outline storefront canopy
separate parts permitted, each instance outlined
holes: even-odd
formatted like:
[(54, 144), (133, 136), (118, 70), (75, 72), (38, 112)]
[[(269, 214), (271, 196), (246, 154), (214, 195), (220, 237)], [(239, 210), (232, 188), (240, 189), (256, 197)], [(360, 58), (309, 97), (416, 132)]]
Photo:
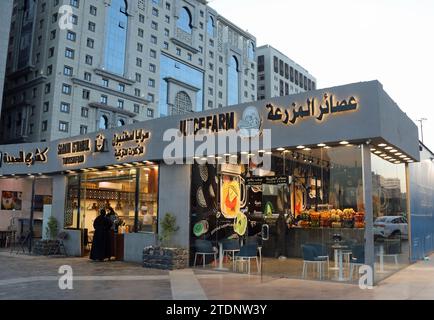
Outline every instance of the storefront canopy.
[[(379, 145), (393, 148), (414, 161), (419, 161), (418, 132), (417, 127), (387, 94), (378, 81), (371, 81), (345, 85), (233, 106), (225, 108), (161, 118), (136, 123), (126, 126), (50, 142), (8, 145), (0, 146), (1, 159), (0, 172), (1, 176), (51, 173), (132, 163), (164, 160), (165, 149), (172, 141), (163, 141), (170, 137), (170, 132), (175, 132), (184, 137), (198, 137), (206, 130), (206, 136), (214, 138), (229, 133), (246, 136), (271, 132), (271, 148), (285, 147), (294, 148), (300, 145), (316, 147), (320, 142), (332, 146), (344, 141), (354, 144), (369, 144), (374, 148)], [(231, 152), (227, 149), (219, 149), (214, 155)]]

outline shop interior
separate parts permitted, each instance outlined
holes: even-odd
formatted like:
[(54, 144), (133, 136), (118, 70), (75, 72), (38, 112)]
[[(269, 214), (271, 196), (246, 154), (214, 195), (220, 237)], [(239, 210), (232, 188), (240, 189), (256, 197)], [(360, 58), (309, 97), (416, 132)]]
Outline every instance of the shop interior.
[[(192, 175), (191, 205), (191, 263), (200, 266), (216, 267), (210, 262), (213, 258), (212, 250), (224, 255), (223, 268), (232, 271), (247, 270), (250, 263), (250, 272), (260, 272), (265, 276), (345, 281), (355, 281), (359, 264), (364, 264), (365, 230), (361, 148), (346, 142), (331, 147), (321, 144), (316, 148), (299, 147), (294, 149), (280, 148), (266, 153), (271, 156), (271, 170), (265, 170), (251, 162), (241, 161), (242, 157), (254, 156), (254, 154), (240, 154), (227, 157), (239, 159), (237, 164), (194, 164)], [(390, 230), (388, 223), (380, 223), (384, 218), (392, 224), (396, 219), (405, 224), (407, 212), (405, 163), (393, 163), (375, 154), (373, 147), (372, 154), (375, 255), (377, 260), (375, 266), (376, 280), (384, 277), (409, 263), (408, 236), (403, 225), (400, 232), (381, 232), (381, 228)]]
[(149, 163), (138, 166), (124, 166), (118, 165), (109, 167), (105, 170), (90, 170), (80, 175), (72, 175), (68, 177), (67, 201), (64, 224), (66, 228), (83, 230), (83, 254), (87, 254), (91, 248), (94, 231), (93, 223), (102, 208), (108, 215), (112, 209), (114, 213), (108, 216), (113, 221), (112, 234), (112, 248), (116, 251), (112, 254), (120, 261), (123, 257), (123, 234), (131, 232), (156, 232), (157, 228), (158, 202), (158, 165)]

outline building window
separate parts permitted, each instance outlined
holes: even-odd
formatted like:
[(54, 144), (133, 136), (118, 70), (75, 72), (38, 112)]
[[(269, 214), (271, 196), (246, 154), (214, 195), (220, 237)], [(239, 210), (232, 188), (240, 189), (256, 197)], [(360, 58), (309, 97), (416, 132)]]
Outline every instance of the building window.
[(127, 1), (123, 0), (112, 0), (109, 8), (107, 28), (106, 27), (105, 49), (104, 64), (106, 69), (116, 74), (123, 75), (125, 70), (126, 48), (128, 18), (127, 9)]
[(153, 79), (149, 79), (148, 82), (148, 86), (151, 87), (155, 87), (155, 80)]
[(237, 58), (233, 55), (230, 59), (230, 63), (228, 67), (228, 105), (234, 105), (239, 103), (239, 66)]
[(140, 105), (138, 104), (134, 104), (134, 113), (135, 113), (139, 114), (140, 112)]
[(48, 65), (50, 66), (47, 66), (47, 74), (48, 76), (52, 74), (52, 69), (53, 69), (52, 65)]
[(152, 58), (156, 58), (156, 51), (152, 49), (150, 49), (150, 57)]
[(99, 129), (103, 129), (102, 130), (108, 129), (109, 125), (108, 121), (108, 117), (105, 115), (101, 115), (99, 121)]
[(67, 39), (71, 41), (74, 41), (75, 43), (76, 39), (76, 33), (75, 33), (71, 31), (67, 31)]
[(169, 48), (169, 43), (168, 42), (164, 42), (164, 49), (168, 50)]
[(207, 30), (208, 34), (210, 37), (214, 37), (214, 29), (215, 25), (214, 23), (214, 19), (211, 15), (210, 17), (209, 15), (207, 25)]
[(175, 99), (175, 103), (171, 111), (171, 115), (182, 114), (192, 112), (192, 104), (191, 100), (189, 96), (186, 92), (182, 91), (181, 91), (176, 94)]
[(52, 23), (56, 23), (58, 19), (58, 13), (54, 13), (52, 16)]
[(153, 35), (151, 37), (151, 43), (156, 45), (158, 41), (157, 42), (157, 37)]
[(119, 109), (123, 109), (124, 107), (124, 100), (120, 100), (119, 98), (118, 103), (117, 105)]
[(208, 94), (212, 96), (213, 94), (213, 88), (208, 88)]
[(143, 45), (141, 43), (137, 43), (137, 51), (139, 52), (143, 52)]
[(62, 132), (68, 132), (69, 128), (69, 124), (68, 122), (60, 121), (59, 122), (59, 131)]
[(285, 78), (288, 79), (289, 79), (289, 66), (286, 62), (285, 64)]
[(208, 108), (213, 108), (213, 102), (210, 100), (208, 100)]
[(294, 70), (295, 80), (295, 84), (298, 85), (299, 74), (297, 70)]
[(69, 16), (69, 20), (73, 25), (77, 25), (78, 23), (78, 17), (75, 15), (71, 15)]
[(156, 65), (152, 64), (149, 64), (149, 71), (153, 73), (157, 72), (156, 71)]
[(91, 73), (85, 72), (84, 74), (84, 78), (85, 80), (90, 82), (91, 81), (91, 77), (92, 77)]
[(294, 82), (294, 70), (292, 66), (290, 66), (290, 81), (293, 82)]
[(86, 134), (87, 134), (88, 130), (88, 127), (84, 125), (80, 125), (80, 133), (81, 135)]
[(96, 7), (91, 5), (90, 8), (90, 14), (94, 16), (98, 15), (97, 14), (97, 9)]
[(89, 55), (86, 55), (85, 59), (85, 63), (89, 65), (92, 65), (93, 63), (93, 57)]
[(284, 76), (284, 62), (281, 60), (279, 60), (279, 72), (280, 70), (279, 74), (282, 76)]
[(186, 7), (182, 7), (180, 11), (179, 16), (177, 23), (177, 27), (187, 33), (191, 34), (192, 32), (192, 16), (190, 10)]
[(311, 90), (312, 88), (312, 83), (311, 79), (308, 79), (308, 90)]
[(107, 105), (108, 101), (108, 97), (105, 95), (101, 95), (100, 99), (100, 103), (106, 105)]
[(125, 124), (125, 120), (121, 119), (118, 119), (117, 122), (117, 126), (120, 127), (124, 126)]
[(274, 72), (277, 73), (279, 72), (279, 60), (275, 55), (273, 58), (274, 70)]
[(192, 61), (192, 54), (191, 53), (187, 53), (187, 57), (188, 61)]
[(81, 110), (81, 117), (86, 118), (88, 118), (89, 110), (87, 107), (82, 107)]
[(105, 78), (102, 78), (102, 86), (107, 87), (109, 86), (109, 80)]
[(154, 103), (155, 97), (153, 94), (149, 93), (147, 95), (147, 100), (152, 103), (153, 101)]
[(119, 83), (118, 86), (118, 90), (121, 92), (125, 92), (125, 84)]
[(47, 131), (48, 126), (48, 122), (49, 121), (45, 120), (43, 121), (42, 122), (41, 127), (41, 131), (43, 132)]
[(171, 6), (169, 2), (166, 2), (165, 5), (166, 10), (170, 10), (171, 8)]
[(137, 67), (141, 67), (142, 65), (142, 59), (138, 58), (136, 58), (136, 65)]
[(56, 30), (52, 30), (50, 33), (50, 40), (54, 40), (56, 37)]
[(154, 8), (152, 8), (152, 15), (156, 17), (160, 16), (159, 15), (159, 13), (158, 9)]
[(144, 30), (140, 28), (138, 30), (138, 36), (142, 38), (144, 37)]
[(65, 102), (61, 102), (60, 109), (61, 112), (65, 113), (69, 113), (70, 111), (70, 104)]
[(154, 21), (151, 22), (151, 27), (152, 29), (157, 31), (158, 29), (158, 23), (157, 23)]
[(139, 17), (139, 21), (140, 23), (144, 23), (145, 19), (144, 15), (140, 14)]
[(88, 30), (92, 32), (95, 32), (96, 27), (95, 23), (91, 22), (89, 22), (88, 25)]
[(72, 68), (68, 66), (64, 66), (64, 72), (63, 72), (65, 76), (72, 76), (73, 74), (73, 68)]
[(87, 38), (87, 47), (92, 48), (94, 48), (94, 40), (90, 38)]
[(63, 84), (62, 87), (62, 93), (65, 94), (69, 95), (71, 94), (71, 90), (72, 90), (71, 86), (66, 84)]
[(72, 59), (74, 59), (75, 51), (73, 49), (67, 48), (65, 50), (65, 57)]
[(141, 90), (137, 88), (135, 88), (134, 93), (135, 91), (135, 96), (140, 97), (141, 95)]
[(45, 94), (51, 93), (50, 92), (51, 88), (51, 84), (49, 83), (45, 85), (45, 91), (44, 89)]
[(135, 81), (140, 83), (141, 81), (141, 74), (140, 73), (136, 73), (135, 76)]
[(167, 14), (165, 17), (165, 21), (166, 23), (170, 23), (170, 18)]
[(55, 48), (53, 47), (52, 46), (49, 50), (48, 57), (50, 58), (54, 56), (54, 54)]
[(43, 107), (43, 112), (48, 112), (49, 110), (49, 102), (44, 102)]
[(154, 117), (154, 110), (150, 108), (147, 108), (147, 117), (152, 118)]
[(79, 8), (79, 0), (70, 0), (70, 5), (76, 8)]
[(83, 89), (82, 94), (82, 98), (86, 100), (89, 100), (90, 98), (90, 91), (86, 89)]
[(180, 48), (176, 48), (176, 55), (181, 56), (181, 49)]
[(171, 36), (170, 35), (170, 33), (169, 29), (165, 29), (164, 31), (164, 35), (167, 37)]

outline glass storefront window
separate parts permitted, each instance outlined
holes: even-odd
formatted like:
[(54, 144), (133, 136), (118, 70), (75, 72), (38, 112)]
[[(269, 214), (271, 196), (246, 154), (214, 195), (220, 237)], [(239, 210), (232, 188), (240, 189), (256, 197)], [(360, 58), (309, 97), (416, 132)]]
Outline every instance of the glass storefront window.
[(90, 234), (93, 230), (93, 222), (98, 215), (101, 209), (106, 209), (106, 213), (111, 207), (114, 211), (116, 216), (116, 229), (120, 233), (127, 233), (136, 231), (156, 232), (157, 217), (158, 209), (158, 165), (147, 165), (138, 167), (131, 167), (101, 171), (89, 172), (68, 177), (67, 198), (64, 226), (70, 228), (87, 229)]
[(408, 237), (409, 233), (407, 203), (406, 171), (405, 164), (393, 164), (375, 155), (371, 155), (372, 169), (372, 176), (373, 208), (374, 238), (376, 262), (375, 275), (377, 280), (380, 280), (386, 276), (409, 264), (409, 244)]
[[(350, 257), (357, 257), (359, 263), (364, 259), (365, 241), (365, 221), (363, 193), (361, 148), (351, 145), (328, 148), (279, 150), (272, 151), (271, 170), (267, 171), (251, 163), (247, 165), (194, 165), (192, 174), (191, 207), (192, 252), (195, 252), (197, 245), (202, 245), (199, 240), (209, 241), (217, 248), (219, 244), (241, 248), (245, 245), (255, 243), (262, 263), (262, 273), (269, 276), (347, 281), (350, 277)], [(318, 262), (323, 268), (319, 273)]]

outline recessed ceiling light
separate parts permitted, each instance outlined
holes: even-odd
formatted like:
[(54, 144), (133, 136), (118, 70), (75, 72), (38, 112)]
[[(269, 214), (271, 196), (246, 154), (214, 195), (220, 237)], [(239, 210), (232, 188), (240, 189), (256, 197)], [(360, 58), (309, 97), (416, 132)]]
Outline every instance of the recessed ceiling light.
[(340, 142), (339, 143), (339, 144), (344, 145), (346, 145), (350, 143), (347, 141), (342, 141)]
[(204, 157), (200, 159), (203, 161), (206, 161), (208, 159)]
[(231, 155), (232, 158), (236, 158), (238, 156), (236, 155)]
[(240, 153), (240, 154), (245, 155), (249, 154), (247, 153), (249, 152), (243, 151), (241, 152)]
[(323, 147), (326, 149), (330, 149), (332, 147), (328, 146)]
[(407, 156), (405, 155), (401, 155), (398, 157), (403, 158), (407, 158)]
[(391, 159), (393, 157), (389, 156), (385, 156), (387, 157), (384, 157), (384, 159)]
[(210, 158), (216, 157), (213, 155), (208, 155), (209, 159)]
[(400, 164), (402, 162), (398, 161), (393, 162), (396, 164)]
[(403, 159), (407, 161), (410, 160), (412, 159), (407, 157)]
[(266, 155), (271, 155), (273, 153), (270, 151), (265, 152)]
[(391, 153), (395, 153), (399, 151), (395, 149), (394, 149), (390, 150)]
[(385, 147), (388, 145), (386, 144), (382, 143), (377, 145), (380, 147)]
[(305, 147), (306, 146), (300, 145), (296, 147), (298, 148), (296, 149), (304, 149)]
[(383, 154), (385, 153), (379, 155), (382, 157), (386, 157), (387, 155), (388, 154)]
[(307, 148), (309, 147), (302, 149), (305, 151), (310, 151), (311, 149), (312, 148)]
[(265, 153), (265, 150), (258, 150), (259, 153)]
[(394, 155), (398, 156), (402, 155), (402, 153), (398, 152), (400, 153), (397, 153)]
[(376, 151), (373, 153), (378, 154), (383, 153), (380, 151)]
[(222, 157), (220, 156), (218, 156), (214, 158), (218, 159), (222, 159)]
[(285, 149), (286, 148), (280, 147), (276, 149), (278, 150), (276, 151), (284, 151)]
[(415, 162), (412, 160), (407, 160), (408, 164), (409, 163)]
[(372, 151), (376, 151), (376, 149), (374, 148), (369, 149)]
[(326, 144), (322, 143), (317, 144), (318, 147), (326, 147)]
[(226, 153), (225, 152), (224, 156), (230, 156), (232, 154)]
[(386, 149), (384, 150), (391, 150), (394, 148), (389, 146), (384, 148)]

